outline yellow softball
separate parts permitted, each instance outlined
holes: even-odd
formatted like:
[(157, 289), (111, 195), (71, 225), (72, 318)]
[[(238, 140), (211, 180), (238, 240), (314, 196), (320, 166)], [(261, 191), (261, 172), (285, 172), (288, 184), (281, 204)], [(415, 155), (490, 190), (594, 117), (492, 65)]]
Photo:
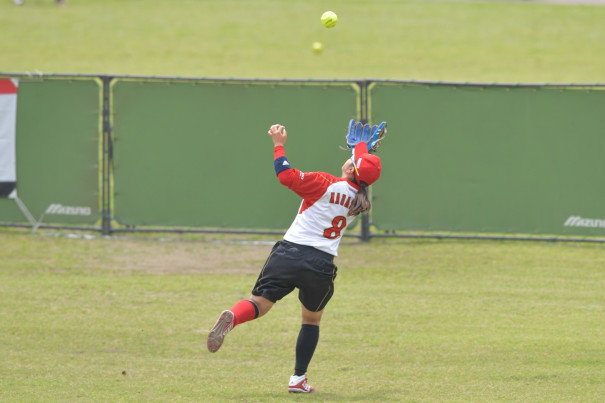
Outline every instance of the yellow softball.
[(313, 42), (312, 45), (312, 49), (313, 53), (318, 54), (322, 52), (323, 50), (323, 44), (320, 42)]
[(332, 11), (327, 11), (322, 14), (321, 19), (322, 24), (327, 28), (332, 28), (337, 25), (338, 20), (338, 16)]

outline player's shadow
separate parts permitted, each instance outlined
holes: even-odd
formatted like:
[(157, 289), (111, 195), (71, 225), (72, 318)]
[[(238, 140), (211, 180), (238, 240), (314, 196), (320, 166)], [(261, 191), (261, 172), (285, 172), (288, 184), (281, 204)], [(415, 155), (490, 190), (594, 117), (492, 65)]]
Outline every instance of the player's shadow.
[[(349, 395), (345, 396), (337, 393), (317, 391), (310, 394), (282, 393), (264, 393), (258, 396), (259, 401), (268, 397), (276, 401), (280, 401), (331, 402), (401, 402), (404, 395), (403, 390), (387, 389), (373, 391), (366, 393), (360, 393), (353, 396)], [(252, 401), (258, 401), (253, 398)]]

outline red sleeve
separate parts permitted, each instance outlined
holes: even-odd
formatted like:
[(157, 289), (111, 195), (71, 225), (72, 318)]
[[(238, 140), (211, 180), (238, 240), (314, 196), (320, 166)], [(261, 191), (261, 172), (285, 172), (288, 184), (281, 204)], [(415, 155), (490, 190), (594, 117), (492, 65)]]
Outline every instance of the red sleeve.
[[(328, 187), (333, 183), (340, 180), (332, 175), (324, 172), (303, 172), (295, 168), (289, 167), (288, 169), (282, 170), (277, 175), (281, 184), (292, 190), (308, 202), (313, 202), (319, 199), (325, 192)], [(275, 146), (274, 151), (274, 159), (280, 161), (287, 157), (283, 146)]]
[(280, 183), (292, 190), (305, 200), (312, 201), (318, 200), (325, 192), (330, 185), (339, 180), (328, 173), (320, 172), (303, 172), (295, 168), (282, 171), (278, 176)]
[(279, 145), (274, 147), (274, 159), (277, 159), (281, 157), (285, 157), (286, 156), (284, 147), (283, 145)]

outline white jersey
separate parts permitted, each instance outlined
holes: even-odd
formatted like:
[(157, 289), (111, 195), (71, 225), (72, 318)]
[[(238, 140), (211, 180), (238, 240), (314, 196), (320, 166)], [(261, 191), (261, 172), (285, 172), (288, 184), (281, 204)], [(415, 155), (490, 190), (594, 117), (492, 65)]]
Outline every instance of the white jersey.
[(302, 172), (289, 166), (282, 148), (276, 147), (275, 154), (276, 167), (287, 165), (287, 168), (280, 168), (278, 174), (280, 182), (303, 198), (297, 215), (284, 237), (286, 241), (314, 247), (337, 257), (338, 246), (346, 228), (356, 216), (348, 216), (349, 207), (359, 189), (357, 185), (344, 178), (339, 178), (324, 172)]

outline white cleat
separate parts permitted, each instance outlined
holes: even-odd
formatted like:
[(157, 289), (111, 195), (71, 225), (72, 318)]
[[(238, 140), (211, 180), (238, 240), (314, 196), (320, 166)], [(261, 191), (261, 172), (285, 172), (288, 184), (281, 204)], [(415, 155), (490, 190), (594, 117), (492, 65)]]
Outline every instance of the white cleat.
[(221, 314), (214, 326), (210, 331), (208, 335), (207, 342), (207, 346), (209, 351), (213, 353), (219, 350), (222, 344), (227, 333), (233, 328), (234, 320), (234, 314), (228, 310), (224, 310)]
[(308, 385), (307, 380), (306, 374), (300, 376), (292, 375), (289, 382), (288, 391), (291, 393), (310, 393), (315, 390), (313, 386)]

